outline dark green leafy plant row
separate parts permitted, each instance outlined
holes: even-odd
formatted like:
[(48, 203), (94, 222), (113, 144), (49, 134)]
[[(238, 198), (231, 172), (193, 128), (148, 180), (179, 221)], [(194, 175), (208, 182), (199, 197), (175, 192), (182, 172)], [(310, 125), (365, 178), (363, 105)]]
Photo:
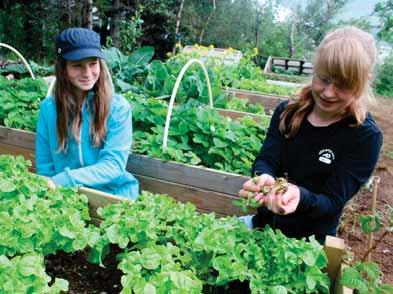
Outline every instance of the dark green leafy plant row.
[[(116, 86), (119, 91), (123, 93), (131, 90), (136, 93), (142, 94), (146, 97), (152, 97), (169, 98), (171, 94), (177, 78), (184, 65), (192, 58), (202, 58), (196, 53), (181, 53), (169, 58), (167, 61), (163, 62), (156, 60), (151, 61), (154, 54), (154, 48), (150, 47), (143, 47), (129, 56), (124, 56), (117, 48), (110, 48), (106, 50), (107, 61), (113, 73)], [(296, 90), (285, 87), (267, 84), (261, 69), (259, 68), (251, 61), (252, 55), (246, 55), (239, 64), (231, 65), (225, 64), (222, 59), (212, 58), (203, 60), (209, 76), (215, 106), (222, 108), (229, 108), (227, 105), (229, 101), (225, 93), (222, 89), (227, 87), (258, 91), (273, 94), (284, 96), (291, 96)], [(192, 98), (205, 103), (208, 103), (208, 92), (207, 83), (204, 74), (199, 65), (195, 64), (188, 69), (183, 78), (176, 96), (176, 101), (183, 103), (187, 100)], [(244, 109), (234, 109), (230, 109), (242, 111)]]
[(222, 116), (215, 110), (209, 108), (195, 100), (190, 100), (185, 104), (174, 107), (169, 131), (168, 146), (164, 151), (162, 147), (164, 128), (167, 109), (167, 103), (153, 98), (149, 99), (141, 99), (136, 95), (130, 92), (124, 95), (132, 105), (134, 116), (134, 140), (133, 149), (134, 153), (144, 154), (156, 158), (203, 166), (229, 172), (248, 175), (255, 157), (258, 152), (265, 137), (269, 122), (269, 118), (263, 118), (260, 123), (256, 123), (252, 118), (245, 116), (239, 121), (232, 121)]
[[(255, 156), (258, 152), (264, 139), (269, 120), (268, 118), (263, 118), (260, 123), (256, 123), (249, 117), (243, 118), (240, 122), (230, 121), (221, 116), (217, 111), (206, 108), (205, 105), (195, 100), (191, 100), (183, 106), (176, 106), (174, 111), (170, 130), (169, 143), (166, 151), (162, 151), (163, 132), (167, 110), (167, 104), (164, 100), (156, 99), (146, 99), (143, 95), (130, 92), (124, 95), (132, 102), (134, 118), (134, 141), (133, 152), (158, 158), (196, 165), (200, 165), (225, 171), (247, 175)], [(0, 120), (3, 125), (13, 128), (34, 131), (37, 119), (40, 98), (44, 96), (47, 88), (43, 80), (33, 80), (28, 78), (17, 81), (9, 81), (4, 78), (0, 77), (0, 94), (4, 103), (0, 104)], [(242, 103), (242, 107), (248, 106), (239, 100), (234, 99), (232, 103)], [(263, 113), (263, 108), (254, 107)]]
[(39, 102), (46, 96), (47, 86), (43, 79), (38, 79), (34, 80), (30, 78), (26, 78), (21, 80), (8, 80), (0, 75), (0, 124), (8, 127), (32, 131), (35, 130), (38, 116)]

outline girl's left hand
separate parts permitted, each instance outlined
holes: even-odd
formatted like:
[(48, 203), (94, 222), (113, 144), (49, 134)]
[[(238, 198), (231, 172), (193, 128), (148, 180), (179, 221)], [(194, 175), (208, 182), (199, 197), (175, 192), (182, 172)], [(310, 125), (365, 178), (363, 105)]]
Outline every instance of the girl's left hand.
[(283, 215), (290, 214), (296, 211), (300, 201), (300, 190), (296, 185), (290, 184), (289, 183), (287, 191), (283, 194), (279, 195), (281, 199), (280, 200), (281, 204), (278, 208), (278, 213)]
[(300, 201), (300, 192), (299, 188), (295, 185), (289, 184), (287, 191), (283, 194), (279, 194), (269, 193), (266, 197), (265, 204), (267, 208), (276, 214), (282, 215), (286, 215), (295, 212), (297, 208)]

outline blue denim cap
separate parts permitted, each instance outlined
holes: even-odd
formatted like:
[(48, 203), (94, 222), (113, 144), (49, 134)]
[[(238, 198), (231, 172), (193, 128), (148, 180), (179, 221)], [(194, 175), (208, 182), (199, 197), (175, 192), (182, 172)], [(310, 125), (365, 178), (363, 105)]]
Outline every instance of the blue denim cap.
[(56, 49), (57, 55), (65, 59), (65, 60), (74, 61), (81, 60), (86, 58), (93, 57), (104, 58), (100, 43), (100, 36), (95, 32), (91, 30), (83, 28), (70, 28), (61, 32), (56, 41)]

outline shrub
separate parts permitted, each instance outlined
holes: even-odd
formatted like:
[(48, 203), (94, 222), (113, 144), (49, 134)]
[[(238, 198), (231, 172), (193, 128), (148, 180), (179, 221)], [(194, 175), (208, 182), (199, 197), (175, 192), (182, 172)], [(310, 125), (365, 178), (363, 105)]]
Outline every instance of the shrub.
[(375, 84), (375, 89), (378, 95), (388, 96), (393, 98), (393, 53), (391, 53), (385, 60), (383, 64), (379, 66), (378, 70), (377, 77)]

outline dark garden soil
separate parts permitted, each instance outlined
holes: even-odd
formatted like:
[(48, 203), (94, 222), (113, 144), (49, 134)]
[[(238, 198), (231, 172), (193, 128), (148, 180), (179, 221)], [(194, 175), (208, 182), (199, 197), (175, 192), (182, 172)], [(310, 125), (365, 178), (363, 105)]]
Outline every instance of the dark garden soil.
[[(122, 273), (116, 269), (116, 263), (114, 255), (106, 260), (112, 260), (112, 264), (107, 264), (105, 269), (87, 262), (86, 256), (86, 252), (73, 253), (75, 254), (60, 253), (46, 257), (46, 267), (47, 273), (53, 277), (63, 278), (69, 281), (70, 285), (70, 289), (69, 293), (119, 293), (121, 290), (120, 280)], [(393, 206), (393, 99), (386, 99), (380, 98), (380, 104), (371, 109), (372, 114), (382, 130), (384, 137), (384, 141), (383, 150), (377, 166), (375, 175), (380, 177), (380, 182), (378, 186), (377, 203), (377, 211), (382, 212), (388, 212), (387, 205)], [(345, 208), (340, 227), (338, 236), (344, 239), (348, 247), (354, 254), (355, 261), (361, 260), (367, 250), (367, 236), (361, 233), (359, 225), (359, 214), (371, 214), (372, 192), (364, 189), (358, 193), (349, 204)], [(393, 284), (393, 234), (389, 232), (371, 253), (371, 260), (378, 263), (383, 273), (383, 282)], [(231, 290), (225, 289), (205, 289), (205, 293), (226, 294), (247, 293), (245, 285), (239, 283), (231, 284)], [(374, 235), (374, 242), (379, 239), (385, 229)]]
[(111, 260), (113, 263), (105, 263), (105, 268), (98, 266), (87, 261), (88, 252), (82, 251), (84, 252), (71, 253), (59, 252), (55, 255), (49, 255), (45, 257), (46, 265), (46, 272), (53, 278), (61, 278), (66, 279), (69, 283), (69, 293), (98, 293), (102, 294), (107, 293), (119, 293), (121, 290), (120, 280), (123, 273), (115, 267), (117, 267), (114, 254), (106, 259), (107, 261)]
[[(69, 294), (75, 294), (79, 293), (88, 294), (92, 293), (99, 294), (113, 294), (118, 293), (122, 290), (121, 283), (121, 277), (123, 273), (117, 269), (116, 254), (122, 251), (118, 248), (111, 248), (111, 254), (104, 261), (105, 268), (98, 266), (87, 261), (88, 253), (87, 251), (72, 253), (59, 252), (54, 255), (48, 255), (45, 259), (46, 272), (53, 278), (59, 278), (66, 279), (69, 283)], [(205, 287), (202, 293), (209, 294), (246, 294), (250, 293), (248, 283), (232, 282), (227, 288), (219, 287), (214, 288), (210, 287)]]

